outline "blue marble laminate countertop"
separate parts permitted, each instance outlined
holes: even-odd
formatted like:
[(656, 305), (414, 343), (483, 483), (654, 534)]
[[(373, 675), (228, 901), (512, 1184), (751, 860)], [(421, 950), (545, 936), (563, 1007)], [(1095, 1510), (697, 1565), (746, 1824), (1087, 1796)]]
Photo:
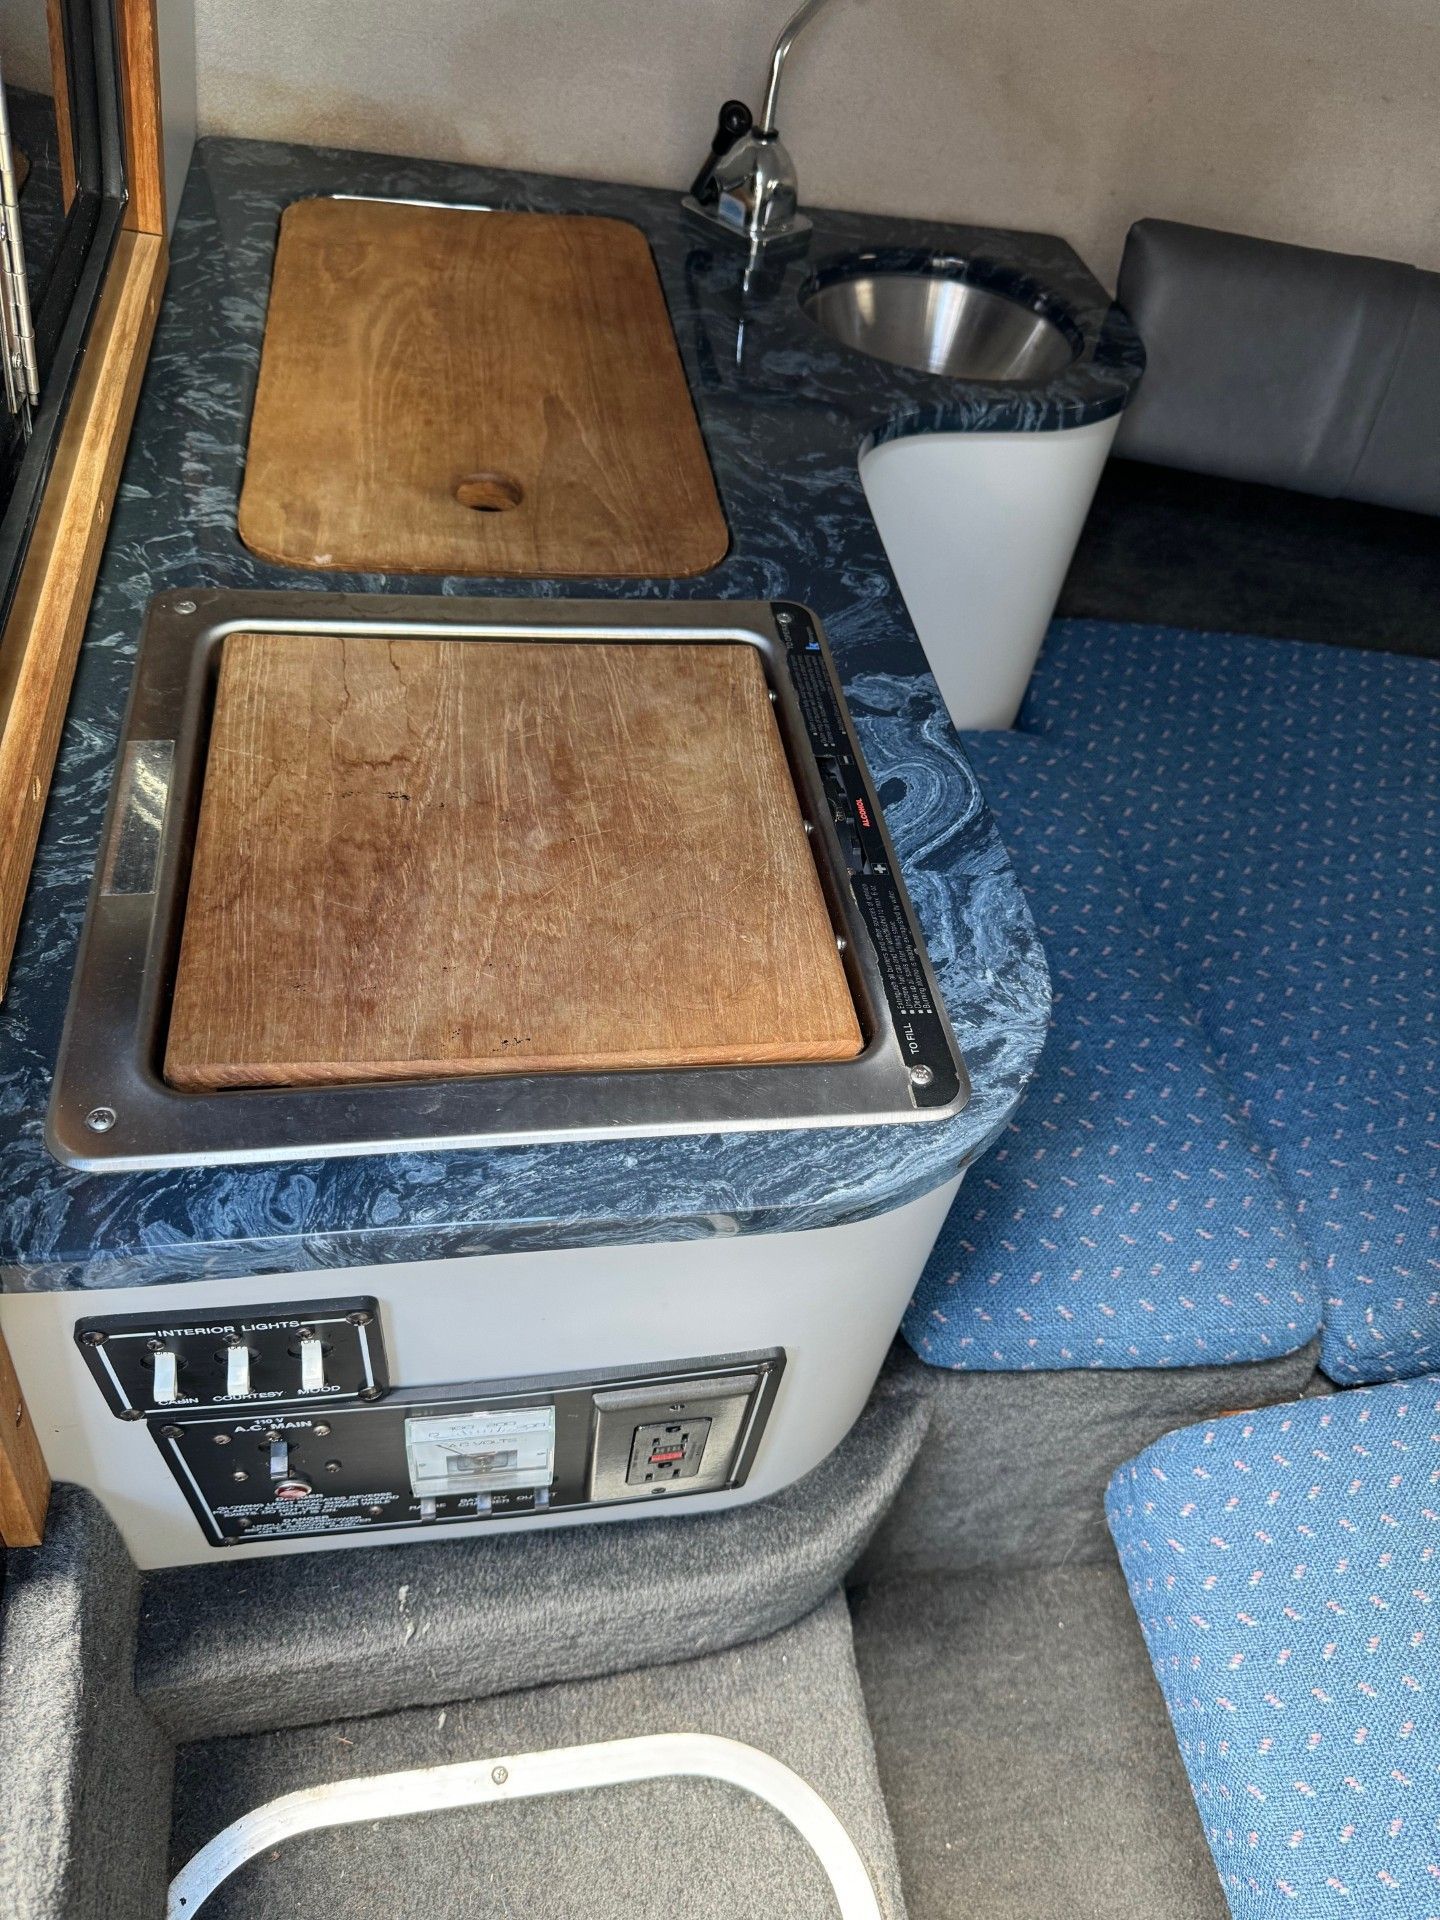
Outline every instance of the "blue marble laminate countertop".
[[(809, 253), (741, 292), (742, 257), (691, 228), (672, 193), (281, 145), (209, 140), (197, 150), (174, 239), (171, 277), (90, 619), (0, 1026), (0, 1280), (6, 1288), (104, 1287), (443, 1257), (476, 1252), (818, 1227), (888, 1210), (936, 1186), (992, 1142), (1015, 1104), (1039, 1054), (1048, 1015), (1048, 975), (1028, 911), (914, 636), (863, 497), (855, 461), (864, 441), (937, 427), (1002, 430), (1078, 425), (1120, 409), (1140, 374), (1139, 342), (1067, 245), (1048, 238), (822, 212)], [(944, 1124), (690, 1137), (119, 1174), (86, 1174), (55, 1163), (41, 1141), (43, 1117), (143, 610), (155, 592), (200, 585), (483, 594), (800, 599), (823, 618), (974, 1087), (967, 1111)], [(336, 192), (611, 215), (640, 225), (653, 247), (733, 539), (728, 557), (706, 576), (680, 582), (443, 580), (296, 572), (257, 560), (236, 539), (236, 508), (279, 213), (293, 199)], [(924, 247), (989, 260), (1058, 294), (1085, 341), (1075, 365), (1042, 389), (958, 386), (863, 358), (832, 343), (800, 313), (796, 294), (818, 261), (879, 246)]]

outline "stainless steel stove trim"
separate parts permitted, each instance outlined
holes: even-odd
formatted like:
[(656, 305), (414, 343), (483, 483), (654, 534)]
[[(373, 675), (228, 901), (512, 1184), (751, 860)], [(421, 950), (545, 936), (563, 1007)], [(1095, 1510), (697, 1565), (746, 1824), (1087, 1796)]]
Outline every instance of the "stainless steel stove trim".
[(800, 1775), (761, 1749), (722, 1736), (702, 1733), (666, 1733), (343, 1780), (293, 1792), (264, 1804), (232, 1823), (196, 1853), (170, 1884), (166, 1920), (193, 1920), (211, 1894), (245, 1863), (299, 1835), (336, 1827), (655, 1780), (690, 1778), (729, 1784), (765, 1802), (788, 1822), (810, 1846), (830, 1883), (842, 1920), (881, 1920), (873, 1880), (853, 1839), (828, 1803)]
[[(909, 900), (901, 898), (956, 1070), (958, 1092), (943, 1103), (916, 1087), (896, 1034), (870, 935), (856, 902), (773, 612), (766, 602), (491, 600), (211, 590), (161, 596), (149, 608), (46, 1123), (46, 1145), (60, 1161), (83, 1169), (117, 1171), (593, 1139), (943, 1120), (964, 1108), (969, 1084)], [(181, 925), (221, 644), (236, 631), (574, 642), (743, 643), (760, 652), (867, 1044), (856, 1058), (844, 1062), (502, 1076), (309, 1088), (180, 1092), (160, 1077), (165, 1015)], [(138, 870), (125, 850), (143, 832), (152, 845), (158, 819), (158, 851), (150, 891), (115, 891), (113, 874)], [(857, 763), (864, 766), (832, 662), (816, 622), (825, 664)], [(891, 872), (900, 871), (880, 822)], [(169, 757), (168, 790), (157, 778)]]

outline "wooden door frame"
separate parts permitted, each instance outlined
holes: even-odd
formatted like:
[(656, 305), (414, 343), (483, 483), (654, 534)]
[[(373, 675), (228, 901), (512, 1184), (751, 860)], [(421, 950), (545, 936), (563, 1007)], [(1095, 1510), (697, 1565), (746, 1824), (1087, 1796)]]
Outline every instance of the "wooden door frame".
[[(0, 642), (0, 992), (6, 979), (79, 651), (167, 270), (165, 195), (155, 0), (114, 0), (128, 193), (122, 223), (57, 443), (54, 460)], [(50, 1480), (4, 1344), (0, 1336), (0, 1542), (7, 1546), (37, 1545), (42, 1537)]]

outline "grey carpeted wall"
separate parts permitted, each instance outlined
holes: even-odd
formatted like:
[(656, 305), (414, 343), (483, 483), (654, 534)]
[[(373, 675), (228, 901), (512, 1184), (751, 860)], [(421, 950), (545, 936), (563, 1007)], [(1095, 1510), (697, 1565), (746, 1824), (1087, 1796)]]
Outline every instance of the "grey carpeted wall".
[[(808, 1477), (774, 1498), (727, 1514), (269, 1560), (150, 1575), (143, 1586), (106, 1514), (83, 1490), (56, 1488), (45, 1546), (11, 1555), (0, 1603), (0, 1913), (8, 1920), (158, 1920), (163, 1913), (175, 1743), (181, 1744), (180, 1851), (211, 1816), (275, 1796), (289, 1783), (333, 1777), (337, 1761), (353, 1772), (446, 1758), (564, 1744), (681, 1724), (744, 1737), (770, 1701), (763, 1746), (814, 1768), (865, 1845), (892, 1912), (899, 1913), (894, 1871), (838, 1586), (914, 1461), (930, 1412), (904, 1385), (885, 1385), (842, 1447)], [(754, 1911), (818, 1912), (808, 1851), (777, 1852), (769, 1817), (688, 1787), (682, 1791), (719, 1865), (756, 1889)], [(366, 1901), (381, 1857), (333, 1843), (330, 1878), (310, 1883), (303, 1910), (321, 1920), (380, 1910)], [(663, 1790), (618, 1790), (595, 1826), (613, 1852), (638, 1830), (655, 1839), (669, 1833)], [(654, 1868), (653, 1890), (679, 1901), (691, 1829), (688, 1815)], [(570, 1891), (623, 1885), (571, 1836), (562, 1877)], [(486, 1860), (476, 1825), (452, 1822), (434, 1844), (455, 1870)], [(560, 1805), (509, 1816), (554, 1840), (585, 1821)], [(656, 1910), (700, 1916), (693, 1899), (717, 1882), (698, 1875), (691, 1904)], [(784, 1645), (774, 1639), (820, 1607), (822, 1612)], [(437, 1890), (432, 1866), (403, 1883)], [(400, 1882), (375, 1896), (397, 1914)], [(499, 1899), (504, 1875), (492, 1860), (487, 1884)], [(527, 1856), (532, 1878), (562, 1869)], [(748, 1833), (750, 1851), (736, 1868), (733, 1850)], [(339, 1898), (348, 1875), (359, 1904)]]
[(1026, 1570), (1071, 1564), (1113, 1564), (1113, 1551), (1104, 1517), (1103, 1492), (1113, 1471), (1163, 1433), (1233, 1409), (1293, 1399), (1315, 1382), (1316, 1347), (1280, 1359), (1235, 1367), (1019, 1373), (952, 1372), (923, 1365), (906, 1350), (897, 1348), (885, 1375), (891, 1392), (907, 1389), (928, 1404), (932, 1415), (925, 1445), (853, 1577), (858, 1584), (919, 1573)]
[(929, 1405), (902, 1382), (886, 1382), (842, 1446), (801, 1482), (764, 1502), (707, 1516), (671, 1515), (641, 1522), (205, 1566), (151, 1575), (144, 1584), (135, 1683), (148, 1708), (178, 1740), (301, 1724), (346, 1715), (466, 1698), (685, 1658), (760, 1637), (801, 1616), (835, 1588), (861, 1551), (914, 1462), (929, 1420)]
[(55, 1488), (44, 1548), (10, 1553), (0, 1607), (0, 1912), (9, 1920), (155, 1920), (163, 1908), (173, 1752), (171, 1742), (136, 1699), (132, 1676), (140, 1579), (108, 1518), (89, 1494), (70, 1487)]
[[(1198, 1827), (1102, 1523), (1100, 1497), (1110, 1470), (1160, 1432), (1219, 1410), (1305, 1391), (1314, 1356), (1244, 1368), (1152, 1374), (951, 1375), (896, 1354), (855, 1432), (814, 1474), (771, 1500), (717, 1515), (213, 1565), (138, 1577), (104, 1513), (86, 1493), (57, 1488), (46, 1546), (11, 1556), (0, 1606), (0, 1914), (15, 1920), (160, 1920), (177, 1748), (176, 1861), (236, 1813), (302, 1782), (690, 1725), (733, 1734), (793, 1760), (852, 1825), (897, 1920), (900, 1898), (837, 1586), (853, 1567), (862, 1669), (916, 1920), (1027, 1911), (1060, 1914), (1076, 1878), (1107, 1904), (1073, 1909), (1149, 1920), (1144, 1887), (1168, 1879), (1171, 1920), (1217, 1917)], [(246, 1871), (213, 1914), (395, 1915), (426, 1920), (542, 1906), (559, 1915), (710, 1914), (723, 1887), (734, 1913), (826, 1912), (814, 1864), (758, 1805), (696, 1785), (615, 1789), (585, 1801), (437, 1816), (322, 1842)], [(957, 1847), (970, 1863), (964, 1887), (954, 1878)], [(1145, 1777), (1119, 1777), (1130, 1751)]]

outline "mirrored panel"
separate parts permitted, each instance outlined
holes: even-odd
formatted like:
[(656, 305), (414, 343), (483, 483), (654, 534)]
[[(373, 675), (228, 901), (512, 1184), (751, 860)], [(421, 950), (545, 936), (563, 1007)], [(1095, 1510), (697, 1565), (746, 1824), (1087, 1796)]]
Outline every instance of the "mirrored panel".
[(121, 218), (124, 196), (113, 19), (108, 0), (0, 0), (0, 368), (0, 616), (8, 609), (74, 373)]
[[(4, 105), (9, 125), (19, 222), (32, 300), (42, 298), (76, 187), (76, 162), (67, 103), (63, 89), (63, 64), (53, 57), (45, 0), (5, 0), (0, 10), (0, 69), (4, 76)], [(57, 81), (61, 90), (57, 108)]]

